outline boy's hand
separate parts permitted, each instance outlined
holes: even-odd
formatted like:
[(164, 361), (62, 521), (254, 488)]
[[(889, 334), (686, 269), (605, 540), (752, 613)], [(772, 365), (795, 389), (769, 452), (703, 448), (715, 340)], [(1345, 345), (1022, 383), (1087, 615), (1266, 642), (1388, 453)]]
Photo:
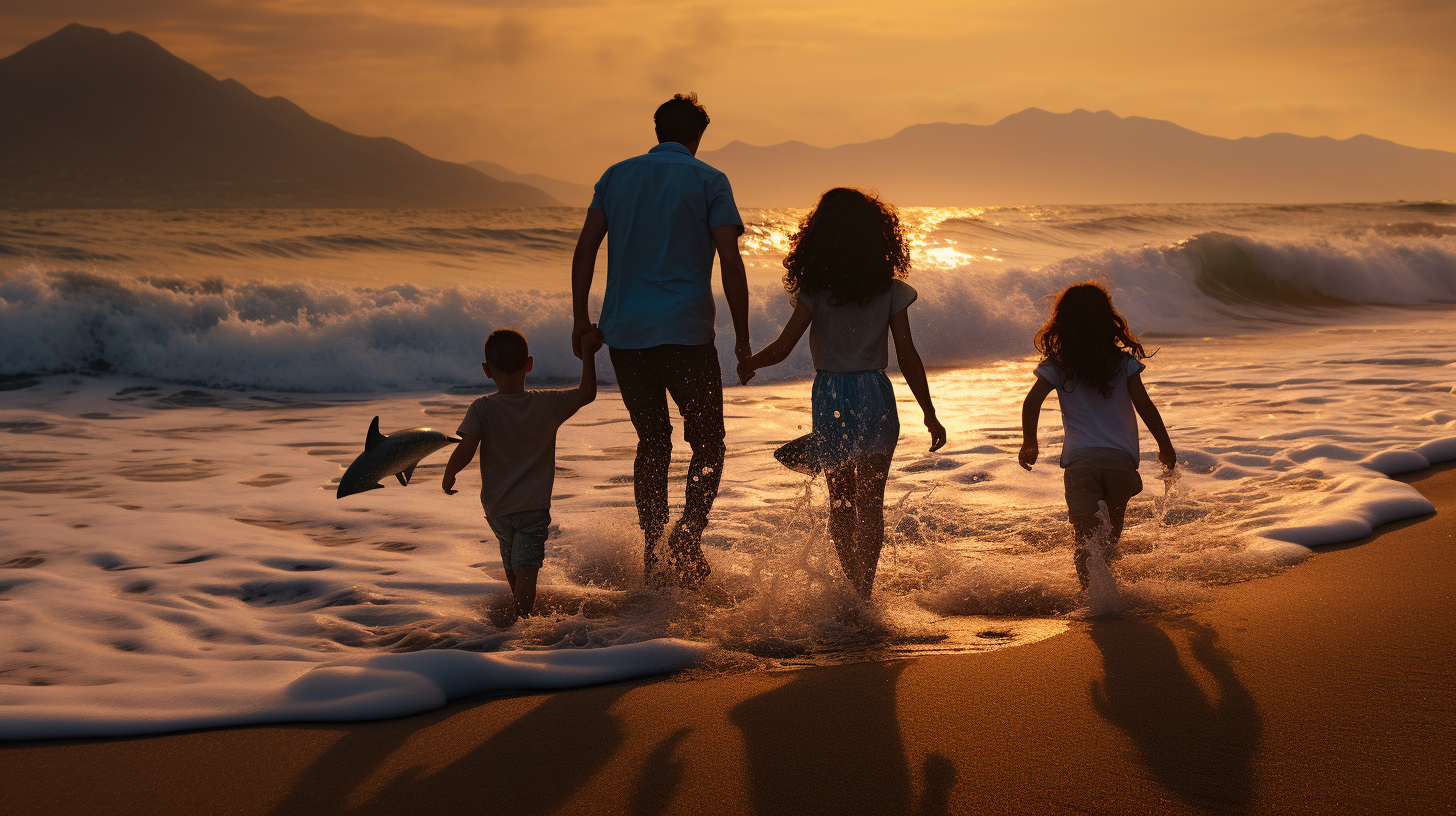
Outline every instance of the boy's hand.
[(748, 358), (740, 361), (737, 367), (737, 372), (741, 385), (746, 385), (754, 377), (756, 370), (752, 364), (751, 356)]
[(442, 478), (442, 488), (446, 494), (453, 495), (457, 494), (459, 492), (453, 489), (456, 479), (456, 475), (447, 471)]
[(593, 325), (592, 330), (580, 336), (580, 349), (583, 355), (594, 355), (604, 344), (604, 335), (601, 330)]
[(1036, 442), (1026, 442), (1021, 446), (1018, 456), (1018, 462), (1024, 469), (1029, 471), (1037, 460), (1039, 455), (1039, 448)]
[(583, 354), (583, 340), (584, 336), (598, 330), (595, 324), (585, 321), (578, 321), (574, 323), (572, 334), (572, 346), (575, 356), (581, 358)]
[(931, 436), (931, 445), (929, 449), (930, 453), (936, 451), (945, 445), (947, 441), (947, 433), (943, 425), (934, 417), (927, 417), (925, 421), (926, 426)]
[(1159, 450), (1158, 459), (1165, 469), (1170, 472), (1176, 469), (1177, 463), (1176, 451), (1169, 446), (1168, 448)]

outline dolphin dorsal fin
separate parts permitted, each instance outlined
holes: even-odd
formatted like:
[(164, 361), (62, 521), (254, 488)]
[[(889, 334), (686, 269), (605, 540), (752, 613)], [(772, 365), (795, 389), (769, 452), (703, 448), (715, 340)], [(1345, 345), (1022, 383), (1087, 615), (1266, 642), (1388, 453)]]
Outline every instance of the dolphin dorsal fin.
[(365, 447), (365, 451), (368, 451), (386, 439), (387, 437), (380, 433), (379, 428), (379, 417), (375, 416), (366, 435)]

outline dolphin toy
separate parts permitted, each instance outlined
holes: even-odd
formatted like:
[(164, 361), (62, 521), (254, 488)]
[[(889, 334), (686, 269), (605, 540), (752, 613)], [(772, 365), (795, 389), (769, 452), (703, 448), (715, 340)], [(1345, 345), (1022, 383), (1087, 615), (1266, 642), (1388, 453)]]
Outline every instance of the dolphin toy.
[(353, 462), (340, 480), (337, 493), (337, 498), (384, 487), (378, 482), (388, 475), (395, 475), (401, 485), (407, 486), (418, 462), (438, 450), (450, 444), (460, 442), (462, 438), (425, 427), (402, 430), (387, 436), (379, 432), (379, 418), (375, 416), (366, 435), (364, 451)]

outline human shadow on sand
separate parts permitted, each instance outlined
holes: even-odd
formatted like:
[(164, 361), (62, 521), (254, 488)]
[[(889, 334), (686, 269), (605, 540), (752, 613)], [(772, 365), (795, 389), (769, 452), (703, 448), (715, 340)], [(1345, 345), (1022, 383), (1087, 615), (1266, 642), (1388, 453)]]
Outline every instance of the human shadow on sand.
[[(1254, 699), (1237, 676), (1211, 627), (1192, 622), (1153, 622), (1145, 620), (1125, 619), (1094, 622), (1090, 635), (1103, 656), (1104, 680), (1091, 682), (1090, 698), (1102, 717), (1125, 732), (1135, 742), (1144, 766), (1163, 787), (1191, 806), (1223, 812), (1244, 812), (1250, 807), (1253, 791), (1253, 760), (1261, 735), (1261, 721)], [(1175, 643), (1164, 629), (1181, 629), (1189, 635), (1189, 653), (1213, 679), (1217, 692), (1211, 700), (1179, 658)]]
[(729, 716), (744, 735), (755, 813), (768, 814), (895, 812), (944, 813), (955, 778), (955, 768), (943, 757), (934, 754), (925, 759), (924, 789), (915, 808), (910, 770), (896, 712), (896, 683), (907, 662), (873, 662), (837, 667), (832, 672), (804, 670), (783, 686), (737, 705)]
[(446, 719), (471, 716), (469, 710), (453, 705), (442, 711), (381, 723), (373, 727), (353, 727), (301, 776), (288, 797), (275, 808), (274, 814), (320, 813), (432, 813), (459, 812), (463, 791), (478, 791), (470, 812), (527, 816), (554, 812), (566, 803), (624, 743), (623, 728), (610, 712), (617, 700), (638, 684), (619, 683), (549, 695), (543, 702), (441, 768), (432, 770), (428, 763), (440, 746), (421, 744), (417, 749), (421, 762), (398, 772), (376, 789), (366, 782), (411, 737)]

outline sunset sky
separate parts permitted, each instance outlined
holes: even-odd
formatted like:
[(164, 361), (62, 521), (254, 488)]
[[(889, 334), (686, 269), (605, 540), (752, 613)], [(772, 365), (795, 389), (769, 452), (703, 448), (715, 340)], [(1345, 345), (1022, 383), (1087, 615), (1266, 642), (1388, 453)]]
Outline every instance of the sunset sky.
[(70, 22), (141, 33), (219, 78), (235, 78), (262, 95), (284, 95), (320, 118), (361, 134), (395, 136), (440, 159), (496, 161), (516, 170), (589, 183), (608, 164), (652, 145), (650, 111), (672, 92), (695, 90), (714, 118), (703, 147), (709, 150), (736, 139), (760, 145), (798, 139), (821, 147), (885, 137), (910, 124), (940, 121), (988, 124), (1031, 105), (1059, 112), (1082, 108), (1170, 120), (1201, 132), (1232, 138), (1278, 131), (1345, 138), (1362, 132), (1418, 147), (1456, 150), (1456, 8), (1451, 0), (1129, 1), (1090, 0), (898, 2), (624, 2), (577, 0), (5, 0), (0, 5), (0, 52), (8, 54)]

